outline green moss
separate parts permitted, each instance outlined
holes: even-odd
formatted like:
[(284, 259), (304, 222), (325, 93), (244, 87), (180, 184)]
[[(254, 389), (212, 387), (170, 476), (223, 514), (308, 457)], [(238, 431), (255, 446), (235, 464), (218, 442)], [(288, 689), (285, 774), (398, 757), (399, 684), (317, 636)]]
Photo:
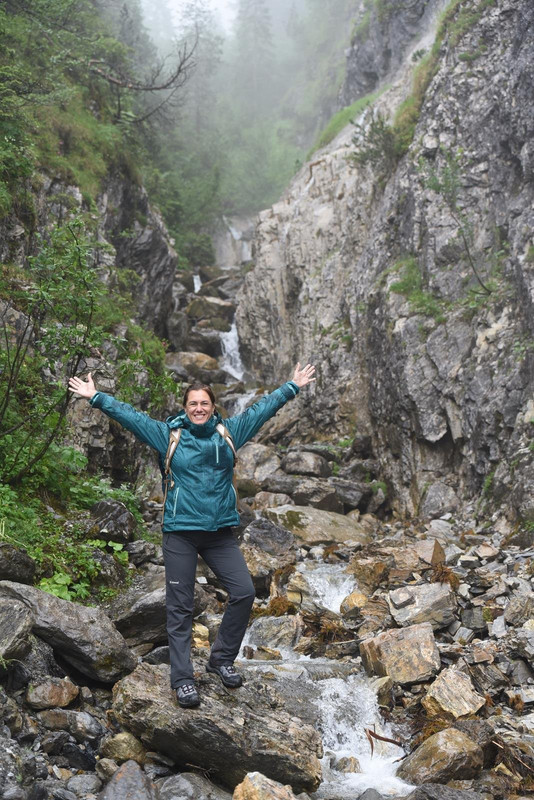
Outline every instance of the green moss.
[(302, 529), (306, 526), (303, 521), (305, 518), (301, 512), (290, 510), (285, 513), (281, 520), (283, 525), (290, 530)]
[(431, 293), (423, 289), (423, 284), (421, 272), (415, 257), (411, 256), (397, 262), (392, 269), (401, 271), (401, 279), (391, 284), (390, 291), (405, 296), (413, 312), (434, 318), (436, 322), (441, 323), (445, 321), (444, 311), (446, 307), (445, 303)]
[(529, 263), (534, 263), (534, 245), (530, 245), (528, 249), (526, 257), (526, 261)]

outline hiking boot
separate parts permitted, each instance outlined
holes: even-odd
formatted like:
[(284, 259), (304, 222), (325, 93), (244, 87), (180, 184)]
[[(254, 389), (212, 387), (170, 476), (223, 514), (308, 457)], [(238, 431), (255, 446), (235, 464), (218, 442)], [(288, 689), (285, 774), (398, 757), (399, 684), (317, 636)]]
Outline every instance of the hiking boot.
[(184, 708), (197, 707), (200, 703), (200, 698), (196, 687), (194, 683), (186, 683), (176, 688), (176, 696), (179, 705)]
[(206, 671), (213, 673), (218, 675), (225, 686), (229, 688), (239, 688), (242, 684), (242, 676), (238, 673), (233, 664), (227, 665), (213, 665), (209, 663), (206, 666)]

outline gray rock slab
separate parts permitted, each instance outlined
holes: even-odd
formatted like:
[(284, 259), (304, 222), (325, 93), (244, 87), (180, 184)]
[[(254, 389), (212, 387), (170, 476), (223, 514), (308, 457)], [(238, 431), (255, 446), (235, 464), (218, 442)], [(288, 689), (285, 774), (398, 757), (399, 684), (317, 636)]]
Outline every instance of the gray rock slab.
[(412, 791), (404, 800), (486, 800), (487, 794), (481, 794), (475, 791), (453, 789), (442, 784), (432, 783), (428, 783)]
[(24, 603), (13, 598), (4, 598), (0, 604), (0, 659), (2, 663), (8, 662), (12, 659), (19, 659), (26, 655), (31, 647), (30, 637), (33, 624), (33, 613)]
[(7, 542), (0, 542), (0, 580), (10, 580), (22, 583), (32, 584), (36, 570), (36, 565), (33, 559), (24, 551)]
[(316, 790), (321, 778), (320, 758), (322, 754), (321, 739), (316, 729), (281, 708), (274, 709), (265, 694), (265, 684), (247, 681), (237, 694), (228, 692), (219, 681), (203, 673), (198, 680), (202, 701), (200, 708), (182, 709), (177, 705), (169, 683), (168, 666), (140, 664), (135, 671), (115, 685), (113, 706), (114, 712), (121, 725), (140, 739), (146, 747), (172, 757), (178, 765), (192, 763), (210, 770), (214, 779), (231, 788), (235, 787), (249, 771), (258, 771), (285, 784), (289, 783), (297, 790)]
[(403, 685), (407, 685), (427, 680), (438, 672), (441, 665), (439, 653), (430, 623), (423, 623), (397, 630), (389, 630), (360, 642), (360, 652), (365, 669), (369, 675), (388, 676), (394, 681)]
[[(400, 607), (395, 604), (400, 590), (390, 593), (390, 607), (391, 613), (398, 625), (405, 626), (429, 621), (435, 631), (447, 626), (454, 620), (457, 603), (454, 593), (450, 586), (445, 583), (429, 583), (416, 586), (403, 587), (403, 603)], [(405, 593), (411, 593), (412, 602), (405, 602)]]
[(111, 683), (135, 667), (135, 659), (128, 648), (124, 639), (104, 612), (98, 608), (86, 607), (56, 597), (33, 587), (3, 580), (0, 584), (0, 595), (18, 600), (26, 605), (33, 614), (33, 632), (49, 644), (83, 674), (101, 681)]

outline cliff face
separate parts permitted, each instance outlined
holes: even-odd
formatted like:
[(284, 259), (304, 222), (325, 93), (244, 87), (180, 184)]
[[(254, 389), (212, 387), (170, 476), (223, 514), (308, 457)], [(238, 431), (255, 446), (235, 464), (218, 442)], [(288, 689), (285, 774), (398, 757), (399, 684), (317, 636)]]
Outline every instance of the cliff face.
[[(440, 48), (437, 71), (427, 90), (410, 149), (393, 170), (380, 177), (350, 161), (352, 130), (347, 130), (303, 168), (280, 202), (260, 215), (254, 246), (255, 269), (247, 276), (238, 307), (238, 323), (245, 359), (268, 381), (282, 380), (296, 358), (315, 360), (320, 371), (315, 392), (297, 425), (302, 434), (310, 437), (369, 432), (398, 510), (439, 512), (457, 509), (459, 502), (483, 496), (506, 501), (510, 515), (533, 520), (531, 431), (534, 408), (532, 401), (534, 252), (532, 239), (533, 219), (534, 114), (530, 98), (534, 67), (534, 8), (528, 0), (498, 0), (457, 8)], [(386, 115), (405, 97), (407, 84), (401, 69), (399, 80), (379, 99), (379, 109)], [(456, 207), (447, 204), (446, 176), (455, 181)], [(441, 181), (436, 191), (428, 175)], [(475, 269), (489, 292), (477, 282)]]

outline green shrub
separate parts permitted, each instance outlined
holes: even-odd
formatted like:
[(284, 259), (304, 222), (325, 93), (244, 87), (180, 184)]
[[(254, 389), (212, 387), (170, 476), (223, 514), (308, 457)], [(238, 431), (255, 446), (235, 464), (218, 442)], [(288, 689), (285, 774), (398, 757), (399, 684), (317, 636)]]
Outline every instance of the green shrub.
[(329, 144), (355, 117), (359, 116), (364, 109), (371, 104), (385, 91), (387, 87), (385, 87), (380, 90), (357, 100), (353, 104), (342, 109), (335, 114), (333, 116), (325, 128), (318, 137), (313, 147), (307, 154), (306, 159), (309, 160), (315, 151)]

